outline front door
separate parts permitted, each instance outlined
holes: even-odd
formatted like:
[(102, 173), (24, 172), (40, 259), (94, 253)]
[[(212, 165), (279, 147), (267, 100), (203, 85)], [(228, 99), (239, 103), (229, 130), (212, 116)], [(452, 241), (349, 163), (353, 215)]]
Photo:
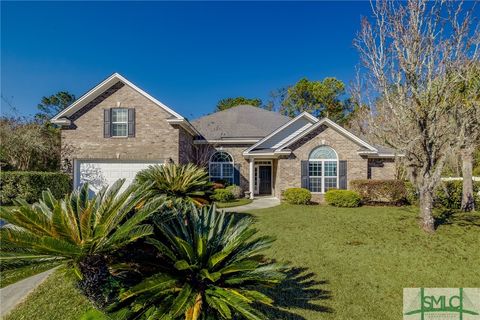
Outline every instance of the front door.
[(259, 194), (262, 195), (267, 195), (271, 194), (272, 186), (272, 166), (264, 166), (260, 165), (258, 170), (259, 174)]

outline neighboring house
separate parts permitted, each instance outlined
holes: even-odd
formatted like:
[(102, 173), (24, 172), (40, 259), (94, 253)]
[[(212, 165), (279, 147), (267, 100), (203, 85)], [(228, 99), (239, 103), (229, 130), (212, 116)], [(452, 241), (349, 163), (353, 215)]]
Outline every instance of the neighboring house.
[(395, 175), (395, 154), (393, 150), (371, 145), (327, 118), (318, 119), (305, 112), (292, 119), (273, 112), (250, 106), (240, 106), (206, 116), (191, 122), (145, 92), (120, 75), (115, 73), (95, 87), (53, 118), (52, 122), (62, 126), (62, 153), (65, 161), (72, 164), (74, 187), (89, 182), (93, 191), (122, 177), (131, 183), (138, 171), (151, 165), (169, 162), (180, 163), (195, 162), (207, 167), (212, 180), (225, 180), (239, 185), (246, 191), (250, 191), (252, 195), (273, 195), (279, 197), (286, 188), (303, 187), (313, 191), (314, 199), (321, 200), (323, 193), (331, 188), (347, 189), (352, 179), (393, 179)]

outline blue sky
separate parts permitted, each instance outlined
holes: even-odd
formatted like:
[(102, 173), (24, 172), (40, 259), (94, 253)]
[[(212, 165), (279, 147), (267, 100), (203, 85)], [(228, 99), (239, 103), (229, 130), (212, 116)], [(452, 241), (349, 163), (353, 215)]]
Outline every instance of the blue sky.
[[(114, 72), (118, 72), (181, 114), (191, 119), (211, 112), (220, 98), (238, 96), (257, 97), (267, 101), (272, 90), (294, 83), (302, 77), (318, 80), (328, 76), (336, 77), (348, 83), (353, 79), (359, 56), (351, 43), (359, 27), (361, 16), (369, 16), (370, 2), (140, 2), (1, 2), (1, 95), (23, 115), (33, 114), (41, 97), (66, 89), (78, 97)], [(8, 112), (8, 106), (2, 98), (2, 113)]]

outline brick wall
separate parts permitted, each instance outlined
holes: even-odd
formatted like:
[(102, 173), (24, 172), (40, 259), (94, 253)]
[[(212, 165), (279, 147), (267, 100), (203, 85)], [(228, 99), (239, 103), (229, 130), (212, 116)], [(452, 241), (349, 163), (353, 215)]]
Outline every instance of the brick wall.
[[(333, 148), (337, 153), (340, 160), (347, 160), (347, 185), (351, 180), (360, 179), (367, 179), (367, 159), (360, 156), (356, 153), (360, 146), (338, 132), (326, 126), (322, 126), (296, 142), (290, 147), (292, 154), (287, 158), (282, 158), (277, 161), (277, 166), (275, 184), (275, 196), (281, 197), (281, 192), (288, 188), (301, 186), (301, 160), (307, 160), (311, 151), (316, 147), (323, 145), (327, 145)], [(314, 201), (320, 201), (324, 198), (320, 195), (314, 195)]]
[(368, 172), (367, 176), (369, 179), (382, 180), (390, 180), (396, 178), (396, 164), (394, 159), (368, 159)]
[[(167, 160), (171, 159), (175, 162), (183, 161), (184, 159), (179, 150), (180, 140), (183, 144), (188, 142), (188, 134), (181, 129), (175, 128), (166, 121), (171, 115), (136, 91), (123, 83), (119, 82), (72, 116), (73, 123), (71, 127), (63, 129), (61, 135), (62, 141), (63, 157), (66, 162), (70, 162), (74, 159), (114, 159), (137, 160)], [(104, 109), (117, 107), (135, 108), (136, 124), (136, 135), (132, 138), (104, 138)]]

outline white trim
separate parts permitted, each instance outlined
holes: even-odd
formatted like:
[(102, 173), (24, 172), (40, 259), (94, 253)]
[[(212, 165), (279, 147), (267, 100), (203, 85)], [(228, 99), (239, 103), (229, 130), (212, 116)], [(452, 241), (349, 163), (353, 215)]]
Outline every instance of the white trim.
[(264, 138), (260, 140), (255, 144), (243, 152), (244, 155), (246, 155), (255, 148), (272, 137), (276, 134), (292, 124), (298, 120), (305, 117), (314, 123), (318, 122), (319, 120), (307, 112), (303, 112), (297, 116), (286, 123), (272, 132), (272, 133), (268, 135)]
[(301, 138), (314, 130), (323, 124), (327, 123), (327, 125), (343, 134), (352, 140), (366, 147), (375, 153), (379, 151), (374, 147), (358, 137), (348, 131), (331, 120), (327, 118), (323, 118), (318, 122), (289, 141), (282, 146), (280, 146), (277, 150), (281, 151), (284, 148), (299, 140)]
[[(259, 164), (255, 163), (258, 161), (254, 161), (254, 172), (256, 169), (257, 173), (256, 179), (254, 173), (254, 180), (255, 178), (254, 185), (254, 195), (259, 195), (260, 182), (260, 171), (259, 167), (261, 166), (265, 166), (270, 167), (270, 171), (271, 179), (270, 184), (271, 182), (270, 194), (273, 195), (273, 164), (271, 160), (270, 163), (267, 164), (263, 163), (262, 164), (258, 163)], [(257, 188), (255, 188), (255, 182), (257, 186)]]
[[(219, 178), (221, 180), (225, 180), (225, 176), (223, 174), (223, 164), (231, 164), (232, 166), (232, 175), (226, 177), (232, 179), (231, 183), (234, 184), (235, 182), (235, 164), (233, 156), (228, 152), (223, 150), (219, 150), (215, 152), (210, 156), (208, 164), (209, 164), (208, 171), (210, 181), (212, 177), (210, 173), (211, 171), (211, 165), (214, 164), (220, 164), (220, 176), (215, 176), (215, 178)], [(211, 161), (213, 156), (218, 153), (226, 153), (231, 159), (231, 161), (225, 162)]]
[(259, 141), (259, 139), (238, 139), (218, 140), (207, 140), (204, 139), (200, 140), (194, 140), (194, 144), (239, 144), (254, 143)]
[(118, 73), (115, 73), (106, 79), (75, 101), (69, 106), (52, 118), (52, 123), (56, 123), (63, 124), (64, 120), (59, 118), (66, 116), (79, 110), (98, 96), (111, 86), (117, 82), (120, 81), (129, 86), (148, 99), (162, 108), (170, 114), (178, 119), (184, 119), (184, 117), (177, 113), (167, 106), (144, 91), (122, 76)]
[[(116, 137), (121, 137), (123, 138), (128, 137), (128, 130), (129, 132), (128, 123), (128, 109), (126, 108), (111, 108), (111, 117), (110, 121), (111, 127), (111, 137), (115, 138)], [(113, 115), (114, 111), (118, 111), (119, 110), (125, 110), (126, 112), (126, 120), (124, 121), (113, 121)], [(123, 124), (126, 126), (126, 130), (125, 135), (115, 135), (113, 134), (113, 130), (114, 124)]]
[(188, 132), (194, 136), (199, 135), (201, 135), (200, 134), (192, 124), (186, 119), (178, 119), (174, 118), (176, 119), (167, 119), (166, 121), (170, 124), (175, 124), (180, 126)]

